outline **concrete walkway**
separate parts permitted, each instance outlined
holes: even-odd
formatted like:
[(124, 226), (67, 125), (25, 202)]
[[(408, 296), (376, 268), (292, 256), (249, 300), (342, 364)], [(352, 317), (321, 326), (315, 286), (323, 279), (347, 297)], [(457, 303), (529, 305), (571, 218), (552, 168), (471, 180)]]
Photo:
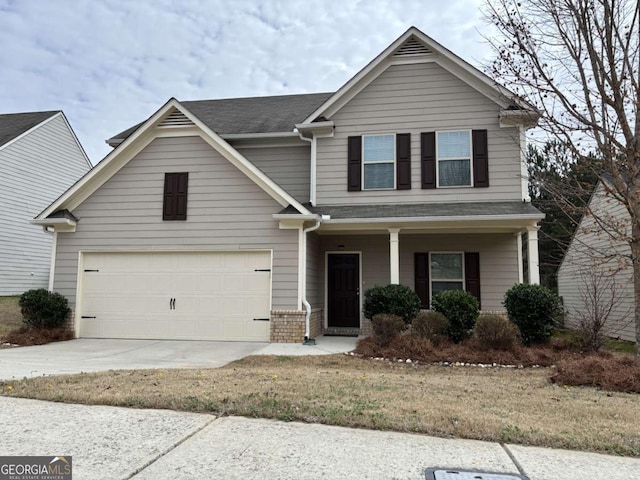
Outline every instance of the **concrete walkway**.
[(213, 478), (236, 479), (257, 478), (274, 479), (424, 479), (424, 469), (431, 467), (463, 468), (525, 474), (532, 480), (580, 480), (589, 479), (626, 480), (639, 478), (640, 459), (627, 458), (578, 452), (526, 447), (476, 441), (435, 438), (421, 435), (362, 430), (312, 424), (292, 423), (235, 417), (216, 418), (208, 415), (156, 410), (141, 410), (113, 407), (73, 405), (0, 397), (0, 424), (4, 426), (4, 435), (0, 436), (0, 454), (5, 455), (72, 455), (74, 479), (168, 479)]
[(358, 338), (344, 337), (319, 337), (316, 345), (288, 344), (272, 344), (252, 342), (176, 341), (160, 340), (79, 339), (38, 346), (0, 349), (0, 380), (7, 380), (27, 378), (49, 375), (129, 369), (178, 368), (216, 368), (249, 355), (322, 355), (352, 351)]

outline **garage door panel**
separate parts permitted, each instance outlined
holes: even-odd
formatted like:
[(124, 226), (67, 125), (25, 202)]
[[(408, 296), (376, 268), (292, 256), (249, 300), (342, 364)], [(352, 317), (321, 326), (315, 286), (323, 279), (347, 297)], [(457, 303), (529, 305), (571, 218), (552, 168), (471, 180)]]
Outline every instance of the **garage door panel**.
[[(125, 253), (84, 253), (84, 270), (99, 270), (99, 272), (83, 272), (82, 315), (98, 317), (94, 319), (82, 319), (79, 334), (84, 337), (121, 338), (192, 339), (269, 341), (269, 322), (254, 321), (254, 318), (269, 318), (271, 272), (255, 272), (256, 269), (270, 269), (271, 252), (235, 252)], [(175, 305), (169, 303), (174, 297)]]

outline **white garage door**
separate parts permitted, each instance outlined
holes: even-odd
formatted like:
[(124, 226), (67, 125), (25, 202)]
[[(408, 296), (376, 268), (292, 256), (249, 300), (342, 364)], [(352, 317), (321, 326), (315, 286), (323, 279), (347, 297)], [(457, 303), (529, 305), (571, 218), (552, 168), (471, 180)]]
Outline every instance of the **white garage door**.
[(269, 329), (271, 269), (271, 252), (235, 252), (134, 253), (83, 253), (79, 336), (97, 338), (162, 339), (261, 341), (269, 341)]

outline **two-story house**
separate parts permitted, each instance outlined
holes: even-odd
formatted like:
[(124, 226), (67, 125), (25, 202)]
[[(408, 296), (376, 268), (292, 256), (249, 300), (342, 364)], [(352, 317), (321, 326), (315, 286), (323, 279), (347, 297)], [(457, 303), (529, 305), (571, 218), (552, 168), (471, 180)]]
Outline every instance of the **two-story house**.
[(53, 235), (28, 223), (32, 219), (71, 186), (91, 168), (90, 162), (65, 116), (62, 111), (45, 111), (4, 114), (0, 114), (0, 295), (17, 295), (34, 288), (47, 288), (50, 284), (50, 270)]
[(408, 30), (335, 93), (183, 102), (171, 99), (146, 121), (108, 140), (116, 148), (90, 173), (33, 221), (54, 228), (57, 244), (54, 287), (74, 304), (76, 333), (84, 337), (282, 341), (300, 342), (330, 329), (358, 333), (368, 328), (362, 310), (363, 291), (377, 284), (401, 283), (417, 290), (425, 309), (436, 292), (464, 288), (480, 299), (482, 310), (500, 310), (504, 291), (519, 281), (538, 282), (537, 222), (543, 217), (528, 201), (523, 149), (525, 130), (538, 120), (534, 109), (414, 27)]

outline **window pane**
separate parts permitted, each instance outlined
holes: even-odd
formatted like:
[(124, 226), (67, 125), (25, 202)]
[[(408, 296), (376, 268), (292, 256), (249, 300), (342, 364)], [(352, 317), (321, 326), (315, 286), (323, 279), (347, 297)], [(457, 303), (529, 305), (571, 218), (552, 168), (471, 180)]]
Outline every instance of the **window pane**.
[(389, 188), (394, 188), (394, 163), (382, 163), (380, 164), (364, 164), (364, 189)]
[(462, 280), (463, 276), (462, 265), (462, 254), (454, 253), (433, 253), (431, 256), (431, 271), (433, 280), (444, 279), (458, 279)]
[(445, 161), (439, 161), (438, 166), (439, 186), (467, 186), (471, 185), (470, 160), (447, 160)]
[(364, 143), (363, 154), (363, 162), (382, 161), (394, 161), (394, 135), (381, 135), (379, 136), (365, 136), (363, 139)]
[(470, 139), (469, 131), (459, 131), (455, 132), (438, 132), (438, 159), (453, 158), (470, 158), (471, 154)]
[(449, 290), (463, 290), (462, 282), (432, 282), (432, 297), (439, 293)]

